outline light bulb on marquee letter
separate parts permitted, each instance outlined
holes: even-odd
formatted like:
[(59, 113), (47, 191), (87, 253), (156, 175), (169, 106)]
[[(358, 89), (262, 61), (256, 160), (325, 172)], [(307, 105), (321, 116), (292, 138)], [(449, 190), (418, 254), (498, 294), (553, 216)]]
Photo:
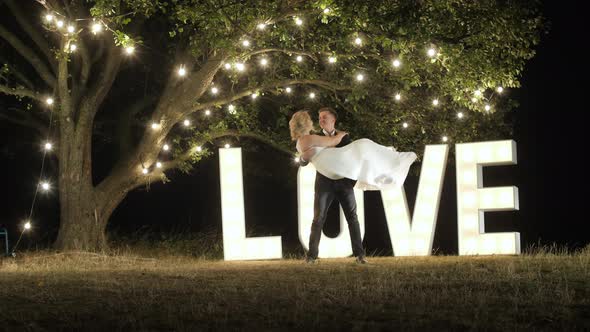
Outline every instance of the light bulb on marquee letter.
[(246, 237), (242, 170), (242, 157), (241, 148), (229, 148), (219, 150), (220, 176), (222, 218), (224, 260), (231, 260), (268, 259), (278, 259), (282, 258), (282, 245), (280, 236), (249, 238)]
[(521, 253), (520, 236), (519, 232), (485, 233), (484, 211), (511, 211), (519, 209), (518, 194), (518, 188), (514, 186), (483, 188), (483, 166), (510, 165), (516, 164), (516, 142), (512, 140), (456, 144), (457, 197), (458, 239), (459, 255), (517, 254)]
[(427, 256), (431, 254), (438, 211), (448, 153), (448, 145), (443, 144), (439, 145), (426, 145), (414, 211), (411, 222), (405, 192), (403, 186), (397, 189), (381, 191), (381, 195), (391, 242), (395, 256)]
[[(310, 162), (306, 167), (299, 167), (297, 183), (298, 188), (297, 192), (298, 202), (298, 221), (299, 239), (304, 248), (308, 251), (309, 240), (314, 213), (314, 187), (316, 170)], [(319, 257), (324, 258), (329, 258), (346, 257), (353, 254), (351, 244), (350, 235), (345, 217), (342, 208), (340, 208), (340, 233), (334, 238), (328, 238), (322, 231), (319, 247)], [(354, 189), (354, 192), (357, 205), (357, 212), (361, 233), (361, 239), (365, 234), (364, 199), (363, 191)]]

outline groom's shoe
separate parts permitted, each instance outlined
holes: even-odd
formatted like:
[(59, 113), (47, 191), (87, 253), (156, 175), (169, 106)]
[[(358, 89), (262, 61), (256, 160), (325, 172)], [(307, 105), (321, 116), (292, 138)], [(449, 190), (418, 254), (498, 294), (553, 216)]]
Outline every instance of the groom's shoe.
[(357, 256), (356, 259), (356, 263), (361, 264), (367, 264), (368, 262), (365, 257), (364, 255), (362, 256)]
[(305, 261), (305, 263), (310, 264), (314, 264), (316, 263), (316, 259), (312, 257), (308, 256), (306, 256)]

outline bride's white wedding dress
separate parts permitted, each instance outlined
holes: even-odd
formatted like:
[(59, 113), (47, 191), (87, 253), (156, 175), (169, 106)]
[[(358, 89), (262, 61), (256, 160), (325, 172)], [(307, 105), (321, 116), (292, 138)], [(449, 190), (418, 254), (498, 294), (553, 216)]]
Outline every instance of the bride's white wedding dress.
[[(365, 190), (380, 190), (398, 188), (403, 185), (411, 165), (416, 160), (417, 156), (414, 152), (399, 152), (394, 149), (376, 143), (368, 139), (358, 139), (347, 145), (339, 148), (327, 147), (310, 147), (314, 152), (309, 161), (313, 164), (319, 173), (333, 180), (345, 178), (357, 180), (355, 188)], [(297, 140), (297, 149), (302, 152)]]

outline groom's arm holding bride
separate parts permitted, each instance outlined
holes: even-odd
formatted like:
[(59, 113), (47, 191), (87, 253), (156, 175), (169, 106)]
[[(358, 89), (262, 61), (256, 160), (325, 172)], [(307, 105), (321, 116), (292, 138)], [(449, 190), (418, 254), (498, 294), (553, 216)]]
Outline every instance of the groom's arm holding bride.
[[(311, 135), (307, 135), (299, 139), (301, 146), (308, 147), (340, 147), (346, 145), (350, 143), (350, 139), (347, 132), (339, 131), (333, 136)], [(300, 166), (305, 166), (309, 163), (308, 158), (303, 158), (307, 150), (300, 156), (299, 161)]]

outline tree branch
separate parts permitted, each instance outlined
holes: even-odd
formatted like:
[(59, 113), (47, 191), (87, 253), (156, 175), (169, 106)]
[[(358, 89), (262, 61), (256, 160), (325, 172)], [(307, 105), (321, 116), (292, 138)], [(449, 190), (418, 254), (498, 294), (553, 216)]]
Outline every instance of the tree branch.
[(0, 118), (21, 126), (33, 129), (37, 131), (42, 137), (47, 137), (48, 131), (48, 126), (44, 123), (30, 114), (30, 112), (22, 111), (15, 111), (8, 113), (0, 111)]
[(1, 85), (0, 86), (0, 93), (4, 93), (4, 94), (22, 97), (28, 97), (35, 100), (42, 102), (43, 102), (42, 97), (39, 93), (33, 91), (25, 88), (12, 88), (7, 86)]
[(276, 48), (264, 48), (266, 49), (261, 49), (252, 51), (244, 54), (243, 56), (245, 57), (249, 57), (253, 55), (272, 52), (280, 52), (284, 53), (288, 55), (295, 54), (308, 56), (309, 57), (315, 61), (319, 61), (317, 57), (311, 53), (299, 50), (284, 49)]
[(329, 90), (333, 92), (340, 91), (352, 90), (352, 87), (338, 85), (328, 81), (318, 80), (308, 80), (293, 79), (289, 80), (279, 81), (266, 84), (262, 87), (246, 89), (236, 93), (231, 96), (217, 99), (198, 105), (186, 114), (218, 105), (225, 104), (250, 95), (255, 92), (261, 90), (267, 90), (275, 88), (288, 86), (290, 85), (303, 84), (314, 85)]
[(33, 50), (28, 47), (19, 39), (13, 34), (0, 25), (0, 37), (7, 41), (8, 43), (30, 63), (40, 76), (50, 87), (54, 87), (56, 81), (55, 77), (52, 73), (47, 67), (45, 63), (37, 56)]
[(31, 22), (26, 19), (24, 14), (18, 6), (14, 0), (6, 0), (6, 3), (22, 28), (29, 36), (38, 47), (42, 51), (46, 58), (53, 72), (55, 72), (57, 67), (57, 63), (54, 56), (51, 51), (50, 47), (46, 40), (39, 31), (36, 31)]

